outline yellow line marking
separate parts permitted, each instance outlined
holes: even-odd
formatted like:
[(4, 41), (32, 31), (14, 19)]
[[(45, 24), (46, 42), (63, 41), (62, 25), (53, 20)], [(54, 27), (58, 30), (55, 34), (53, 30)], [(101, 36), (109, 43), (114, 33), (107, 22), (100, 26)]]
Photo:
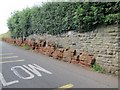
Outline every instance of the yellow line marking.
[(75, 85), (71, 84), (69, 84), (59, 87), (57, 87), (59, 88), (54, 90), (65, 90), (73, 87)]
[(7, 63), (16, 62), (20, 62), (25, 60), (15, 60), (13, 61), (4, 61), (0, 62), (1, 63)]
[(4, 55), (10, 55), (14, 53), (3, 53), (5, 54), (0, 54), (1, 56)]
[(7, 57), (0, 57), (0, 59), (9, 58), (17, 58), (19, 56), (11, 56)]

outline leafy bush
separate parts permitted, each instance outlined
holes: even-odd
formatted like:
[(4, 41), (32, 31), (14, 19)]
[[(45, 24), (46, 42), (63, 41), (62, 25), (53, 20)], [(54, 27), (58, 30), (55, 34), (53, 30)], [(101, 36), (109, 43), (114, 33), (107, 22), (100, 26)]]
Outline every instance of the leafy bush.
[(116, 24), (120, 23), (120, 13), (116, 13), (118, 14), (110, 14), (105, 17), (104, 23), (107, 24), (112, 24), (112, 23)]
[(12, 14), (12, 15), (8, 20), (8, 28), (10, 29), (11, 35), (14, 38), (22, 37), (21, 38), (29, 36), (31, 34), (41, 34), (48, 33), (54, 35), (61, 34), (71, 30), (79, 32), (85, 32), (90, 31), (95, 29), (97, 25), (101, 25), (120, 24), (120, 2), (48, 2), (46, 3), (45, 3), (41, 6), (31, 7), (33, 8), (27, 8), (21, 11), (17, 11)]

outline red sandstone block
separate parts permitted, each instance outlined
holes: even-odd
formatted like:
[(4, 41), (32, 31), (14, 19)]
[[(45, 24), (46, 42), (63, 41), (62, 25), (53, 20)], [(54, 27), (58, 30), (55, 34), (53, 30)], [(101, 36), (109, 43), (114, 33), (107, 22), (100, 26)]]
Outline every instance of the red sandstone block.
[(56, 49), (53, 54), (52, 53), (53, 58), (58, 59), (58, 54)]
[(46, 46), (47, 47), (44, 47), (43, 51), (45, 55), (48, 55), (49, 57), (49, 53), (50, 47)]
[(69, 54), (68, 51), (64, 51), (63, 55), (63, 59), (64, 61), (68, 61)]
[(44, 40), (41, 42), (41, 46), (44, 47), (46, 46), (46, 41)]
[(42, 53), (43, 51), (43, 47), (39, 47), (38, 52)]
[(72, 60), (72, 56), (73, 58), (76, 54), (76, 50), (72, 49), (66, 49), (63, 54), (63, 60), (69, 62)]
[(81, 61), (79, 63), (82, 65), (84, 65), (88, 67), (91, 67), (95, 61), (95, 60), (94, 56), (90, 54), (87, 52), (84, 52), (80, 53), (79, 59)]
[(65, 50), (61, 49), (56, 49), (53, 53), (52, 55), (54, 59), (55, 58), (61, 60), (63, 57), (63, 51)]
[(76, 55), (72, 57), (72, 61), (73, 60), (79, 61), (79, 55)]
[(53, 52), (54, 54), (55, 49), (56, 48), (51, 46), (48, 51), (48, 55), (51, 56), (52, 56)]
[(46, 44), (51, 47), (55, 47), (57, 45), (53, 42), (50, 42), (50, 41)]
[(79, 61), (73, 60), (71, 60), (70, 63), (77, 64), (79, 64)]
[(60, 61), (63, 57), (63, 55), (64, 49), (58, 49), (58, 58)]

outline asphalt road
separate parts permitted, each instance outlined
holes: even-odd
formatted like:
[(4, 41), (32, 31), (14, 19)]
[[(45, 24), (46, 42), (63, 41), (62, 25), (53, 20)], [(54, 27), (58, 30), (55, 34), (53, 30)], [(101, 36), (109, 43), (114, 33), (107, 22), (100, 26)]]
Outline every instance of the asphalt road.
[(109, 76), (111, 75), (106, 75), (95, 72), (90, 71), (78, 66), (64, 62), (56, 60), (51, 57), (47, 57), (47, 56), (36, 53), (32, 51), (25, 50), (19, 47), (3, 42), (0, 42), (0, 45), (3, 44), (0, 47), (0, 66), (2, 67), (2, 71), (0, 71), (0, 86), (1, 84), (3, 88), (59, 88), (63, 86), (63, 87), (68, 88), (118, 88), (118, 81), (117, 77)]

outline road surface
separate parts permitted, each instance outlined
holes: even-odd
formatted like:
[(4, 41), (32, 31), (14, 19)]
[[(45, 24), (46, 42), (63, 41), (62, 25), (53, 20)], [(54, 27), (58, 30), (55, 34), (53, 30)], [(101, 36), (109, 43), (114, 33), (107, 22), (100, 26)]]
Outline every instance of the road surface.
[(2, 67), (2, 71), (0, 71), (0, 82), (2, 86), (2, 88), (63, 88), (61, 87), (66, 88), (118, 88), (118, 81), (117, 77), (109, 76), (111, 75), (106, 75), (95, 72), (90, 71), (82, 68), (82, 67), (71, 64), (57, 60), (56, 60), (51, 57), (46, 56), (32, 51), (25, 50), (19, 47), (3, 42), (0, 42), (0, 46), (2, 44), (2, 48), (0, 48), (0, 66)]

